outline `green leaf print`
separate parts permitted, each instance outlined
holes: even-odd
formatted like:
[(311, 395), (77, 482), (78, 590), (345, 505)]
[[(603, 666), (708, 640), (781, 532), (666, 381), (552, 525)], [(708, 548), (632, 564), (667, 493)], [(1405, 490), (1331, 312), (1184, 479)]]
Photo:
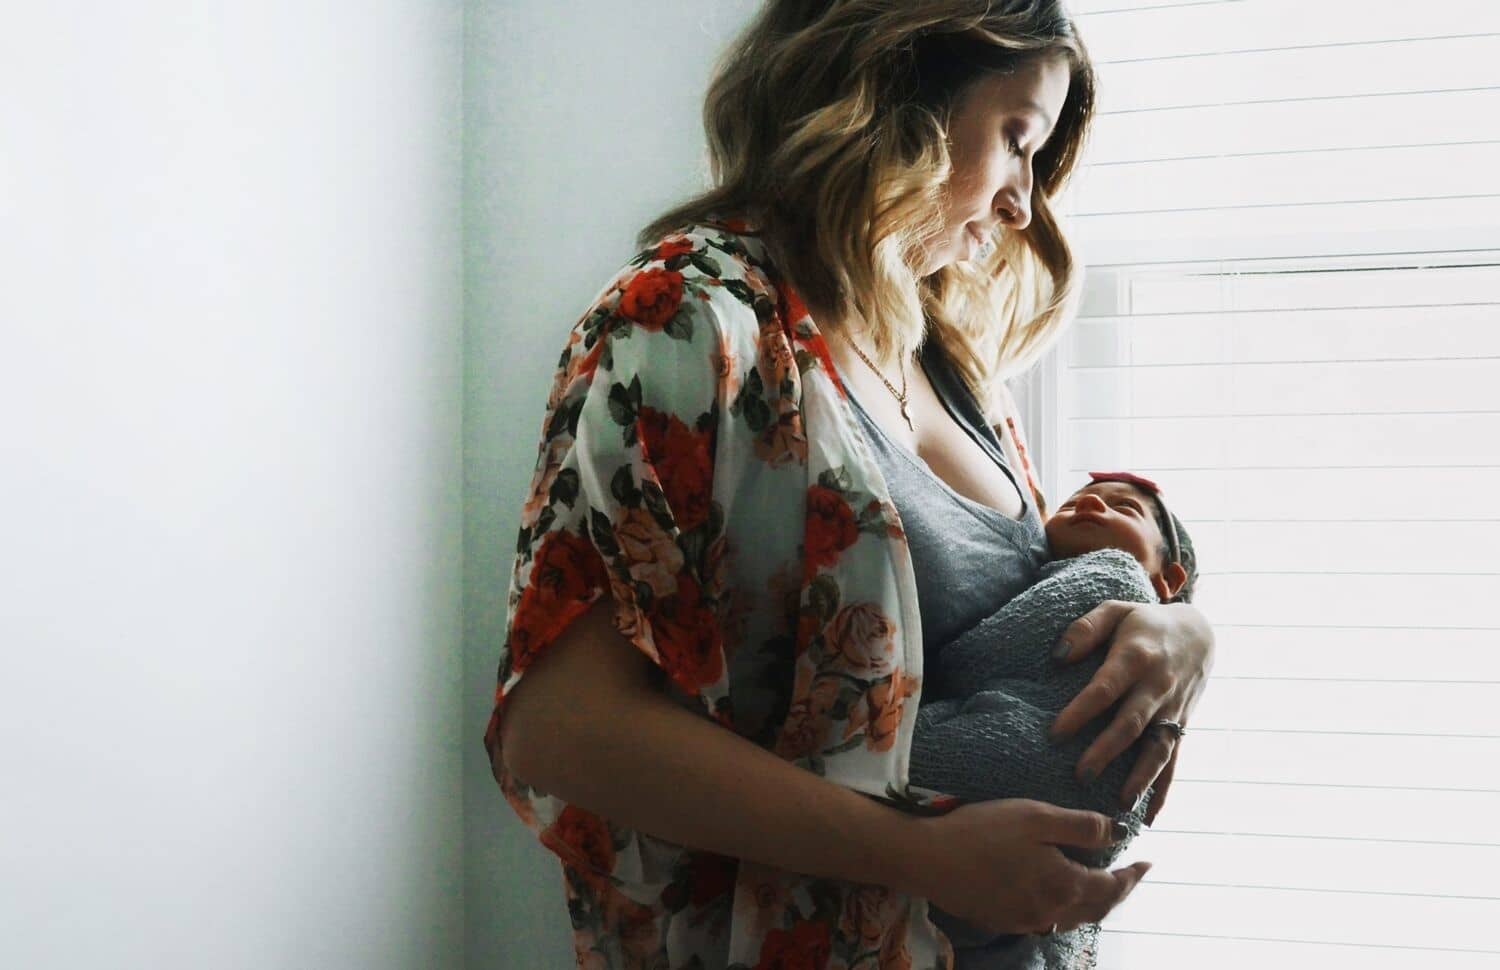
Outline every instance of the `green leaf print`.
[(624, 507), (631, 508), (638, 507), (641, 501), (641, 492), (635, 487), (633, 473), (630, 465), (621, 465), (612, 478), (610, 487), (612, 496)]
[(684, 300), (684, 305), (675, 313), (665, 326), (664, 331), (670, 338), (681, 340), (691, 340), (694, 332), (694, 324), (692, 318), (692, 312)]
[(567, 468), (559, 471), (549, 491), (549, 503), (560, 502), (571, 510), (580, 492), (581, 482), (579, 472), (575, 469)]
[(701, 580), (703, 572), (703, 559), (707, 546), (707, 542), (702, 526), (681, 534), (676, 542), (683, 555), (685, 563), (690, 564)]
[(853, 486), (851, 475), (843, 465), (823, 470), (818, 477), (818, 484), (826, 488), (845, 494), (852, 490)]
[(756, 295), (749, 285), (742, 280), (734, 279), (726, 279), (722, 281), (725, 288), (733, 295), (748, 307), (753, 307)]
[(762, 398), (763, 386), (758, 370), (753, 366), (747, 370), (740, 393), (731, 409), (732, 413), (743, 415), (751, 432), (760, 433), (769, 425), (773, 417), (769, 407)]
[(703, 253), (695, 251), (688, 254), (688, 259), (694, 267), (707, 276), (716, 279), (722, 278), (723, 273), (722, 268), (713, 258)]
[(840, 603), (841, 595), (837, 580), (825, 573), (817, 575), (811, 582), (808, 592), (809, 602), (819, 618), (826, 622), (836, 614)]
[(634, 425), (636, 415), (627, 390), (623, 385), (616, 383), (611, 387), (608, 400), (609, 409), (612, 419), (621, 426)]
[(641, 494), (644, 506), (664, 530), (669, 530), (675, 527), (675, 522), (664, 494), (659, 484), (650, 480), (642, 481)]
[(611, 558), (617, 557), (620, 553), (620, 549), (613, 533), (612, 523), (608, 515), (602, 510), (590, 507), (590, 532), (594, 543), (602, 555)]
[(633, 427), (637, 419), (641, 397), (641, 390), (638, 376), (633, 378), (629, 387), (618, 383), (613, 384), (610, 390), (608, 400), (611, 417), (618, 424), (624, 427)]
[(567, 431), (570, 436), (576, 438), (578, 426), (585, 401), (584, 396), (580, 396), (567, 406)]

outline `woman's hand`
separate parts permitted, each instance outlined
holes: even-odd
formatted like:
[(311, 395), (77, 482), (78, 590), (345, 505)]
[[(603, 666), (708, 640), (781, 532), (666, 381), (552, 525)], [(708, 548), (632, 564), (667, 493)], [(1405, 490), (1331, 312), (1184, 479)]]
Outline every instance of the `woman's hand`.
[[(1100, 770), (1134, 743), (1154, 720), (1166, 718), (1186, 726), (1212, 668), (1214, 633), (1202, 614), (1191, 604), (1152, 604), (1107, 600), (1069, 625), (1053, 657), (1061, 664), (1076, 661), (1108, 642), (1109, 653), (1090, 681), (1054, 720), (1051, 737), (1062, 741), (1121, 700), (1114, 718), (1078, 761), (1079, 780)], [(1155, 792), (1144, 821), (1149, 826), (1160, 811), (1176, 765), (1178, 742), (1167, 731), (1155, 731), (1143, 749), (1121, 794), (1120, 808), (1128, 810), (1149, 785), (1155, 784)]]
[(1058, 931), (1071, 930), (1087, 922), (1099, 922), (1135, 888), (1152, 864), (1143, 860), (1113, 871), (1087, 867), (1065, 856), (1058, 845), (1103, 849), (1118, 839), (1111, 819), (1096, 812), (1062, 808), (1042, 801), (1014, 798), (964, 804), (944, 815), (916, 820), (925, 831), (919, 862), (923, 883), (916, 891), (941, 909), (989, 933), (1047, 933), (1054, 925)]

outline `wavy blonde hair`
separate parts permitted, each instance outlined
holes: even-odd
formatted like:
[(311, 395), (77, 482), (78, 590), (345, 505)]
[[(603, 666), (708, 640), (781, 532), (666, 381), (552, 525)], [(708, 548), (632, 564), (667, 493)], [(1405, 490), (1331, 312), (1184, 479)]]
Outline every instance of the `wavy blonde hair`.
[[(1088, 54), (1060, 0), (769, 0), (718, 60), (704, 106), (712, 187), (655, 219), (638, 236), (643, 247), (688, 224), (741, 213), (760, 227), (772, 259), (810, 304), (830, 309), (838, 321), (856, 317), (868, 323), (878, 356), (888, 362), (915, 351), (927, 336), (935, 336), (984, 406), (992, 407), (991, 383), (1025, 371), (1047, 350), (1066, 324), (1082, 275), (1049, 204), (1071, 175), (1086, 139), (1094, 109), (1096, 81)], [(991, 73), (1009, 73), (1031, 58), (1061, 56), (1070, 67), (1069, 92), (1050, 139), (1034, 157), (1032, 219), (1026, 230), (1003, 230), (990, 254), (919, 277), (915, 268), (921, 241), (941, 233), (944, 195), (952, 172), (947, 133), (954, 110), (974, 82)]]

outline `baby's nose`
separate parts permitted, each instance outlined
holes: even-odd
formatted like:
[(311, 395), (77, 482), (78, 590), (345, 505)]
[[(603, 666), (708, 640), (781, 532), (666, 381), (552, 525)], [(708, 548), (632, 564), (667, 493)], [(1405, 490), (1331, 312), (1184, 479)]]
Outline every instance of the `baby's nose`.
[(1078, 497), (1075, 508), (1079, 511), (1086, 511), (1097, 513), (1107, 511), (1107, 506), (1102, 499), (1095, 495), (1086, 493)]

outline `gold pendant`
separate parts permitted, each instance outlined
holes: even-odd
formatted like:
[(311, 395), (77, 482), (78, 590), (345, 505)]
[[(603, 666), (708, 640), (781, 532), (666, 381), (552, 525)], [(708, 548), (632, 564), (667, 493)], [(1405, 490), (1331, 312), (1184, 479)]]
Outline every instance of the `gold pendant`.
[(915, 429), (907, 409), (907, 404), (904, 400), (900, 402), (901, 408), (901, 415), (905, 420), (910, 430), (914, 432)]

